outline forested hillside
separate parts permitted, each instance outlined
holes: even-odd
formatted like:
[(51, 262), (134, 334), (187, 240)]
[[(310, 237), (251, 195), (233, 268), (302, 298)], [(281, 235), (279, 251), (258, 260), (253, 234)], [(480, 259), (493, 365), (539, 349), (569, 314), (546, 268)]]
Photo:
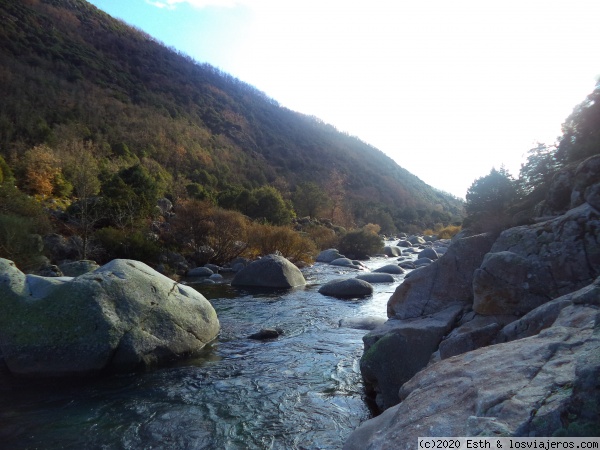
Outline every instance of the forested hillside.
[[(76, 233), (87, 235), (106, 227), (123, 229), (139, 225), (141, 219), (150, 219), (157, 198), (166, 197), (173, 202), (200, 201), (276, 225), (286, 225), (295, 217), (323, 217), (347, 228), (357, 228), (369, 223), (379, 224), (385, 234), (408, 228), (422, 229), (461, 220), (462, 203), (451, 196), (435, 190), (405, 170), (380, 151), (318, 119), (290, 111), (251, 86), (208, 65), (198, 63), (81, 0), (0, 0), (0, 155), (5, 179), (17, 186), (19, 192), (80, 219)], [(22, 206), (4, 205), (3, 212), (26, 217)], [(100, 219), (85, 210), (101, 203), (106, 216)]]

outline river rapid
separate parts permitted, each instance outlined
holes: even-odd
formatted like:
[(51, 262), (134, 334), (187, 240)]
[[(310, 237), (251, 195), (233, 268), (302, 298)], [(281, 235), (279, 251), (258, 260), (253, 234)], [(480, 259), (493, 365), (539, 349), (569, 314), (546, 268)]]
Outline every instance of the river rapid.
[[(302, 270), (308, 283), (305, 287), (276, 292), (253, 292), (224, 285), (201, 285), (195, 286), (215, 307), (221, 323), (221, 334), (198, 358), (143, 373), (114, 376), (100, 380), (71, 383), (28, 382), (10, 379), (7, 383), (0, 383), (0, 449), (339, 449), (351, 431), (372, 415), (365, 400), (359, 364), (363, 348), (362, 338), (368, 331), (339, 327), (340, 319), (369, 316), (386, 317), (387, 301), (404, 276), (394, 275), (395, 283), (373, 285), (375, 289), (373, 296), (358, 300), (342, 300), (318, 294), (319, 287), (330, 279), (355, 277), (358, 273), (354, 270), (319, 263)], [(277, 339), (264, 341), (248, 339), (249, 335), (263, 328), (280, 326), (285, 333)], [(371, 270), (393, 262), (395, 258), (376, 257), (365, 263)]]

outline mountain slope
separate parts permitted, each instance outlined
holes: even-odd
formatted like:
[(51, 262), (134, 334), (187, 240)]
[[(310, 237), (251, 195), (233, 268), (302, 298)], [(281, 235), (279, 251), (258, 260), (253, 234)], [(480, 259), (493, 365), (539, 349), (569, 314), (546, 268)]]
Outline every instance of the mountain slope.
[(206, 64), (199, 64), (188, 57), (162, 45), (146, 34), (112, 18), (83, 0), (0, 0), (0, 18), (4, 24), (0, 31), (0, 93), (4, 101), (0, 105), (0, 150), (9, 163), (14, 165), (24, 151), (40, 143), (55, 147), (70, 139), (91, 140), (108, 155), (122, 153), (123, 149), (138, 157), (153, 160), (175, 177), (198, 182), (215, 195), (232, 188), (254, 188), (271, 183), (287, 196), (301, 182), (314, 182), (325, 188), (334, 170), (345, 180), (346, 208), (357, 223), (376, 222), (383, 212), (399, 226), (412, 222), (430, 225), (436, 222), (447, 222), (461, 214), (462, 206), (456, 199), (430, 187), (375, 148), (316, 119), (284, 108), (254, 88)]

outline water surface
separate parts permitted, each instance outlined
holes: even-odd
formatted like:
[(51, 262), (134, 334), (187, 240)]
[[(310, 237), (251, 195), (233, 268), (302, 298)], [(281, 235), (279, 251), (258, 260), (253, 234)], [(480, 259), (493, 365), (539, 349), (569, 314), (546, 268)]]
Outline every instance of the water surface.
[[(275, 292), (243, 290), (224, 285), (195, 287), (209, 299), (217, 311), (222, 327), (219, 338), (196, 359), (144, 373), (116, 376), (101, 380), (62, 384), (24, 382), (15, 380), (0, 389), (0, 448), (19, 449), (339, 449), (352, 430), (371, 415), (364, 398), (359, 362), (363, 347), (362, 338), (366, 331), (340, 327), (340, 319), (361, 316), (386, 316), (386, 302), (404, 276), (396, 276), (394, 284), (375, 284), (375, 294), (362, 300), (342, 300), (323, 296), (317, 292), (321, 284), (334, 278), (354, 277), (358, 272), (324, 264), (317, 264), (304, 270), (307, 287)], [(247, 338), (262, 328), (280, 326), (285, 333), (276, 340), (258, 341)], [(365, 263), (372, 269), (394, 261), (382, 258), (375, 258)]]

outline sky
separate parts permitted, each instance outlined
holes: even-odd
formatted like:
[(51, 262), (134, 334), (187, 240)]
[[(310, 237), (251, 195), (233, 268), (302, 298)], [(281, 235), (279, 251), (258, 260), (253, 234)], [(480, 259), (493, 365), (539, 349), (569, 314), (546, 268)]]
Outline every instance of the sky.
[(552, 145), (561, 134), (561, 124), (593, 89), (600, 74), (600, 0), (196, 0), (90, 0), (95, 6), (201, 62), (210, 64), (259, 89), (285, 107), (318, 118), (378, 148), (431, 186), (462, 198), (474, 180), (503, 165), (516, 177), (528, 151), (540, 142)]

